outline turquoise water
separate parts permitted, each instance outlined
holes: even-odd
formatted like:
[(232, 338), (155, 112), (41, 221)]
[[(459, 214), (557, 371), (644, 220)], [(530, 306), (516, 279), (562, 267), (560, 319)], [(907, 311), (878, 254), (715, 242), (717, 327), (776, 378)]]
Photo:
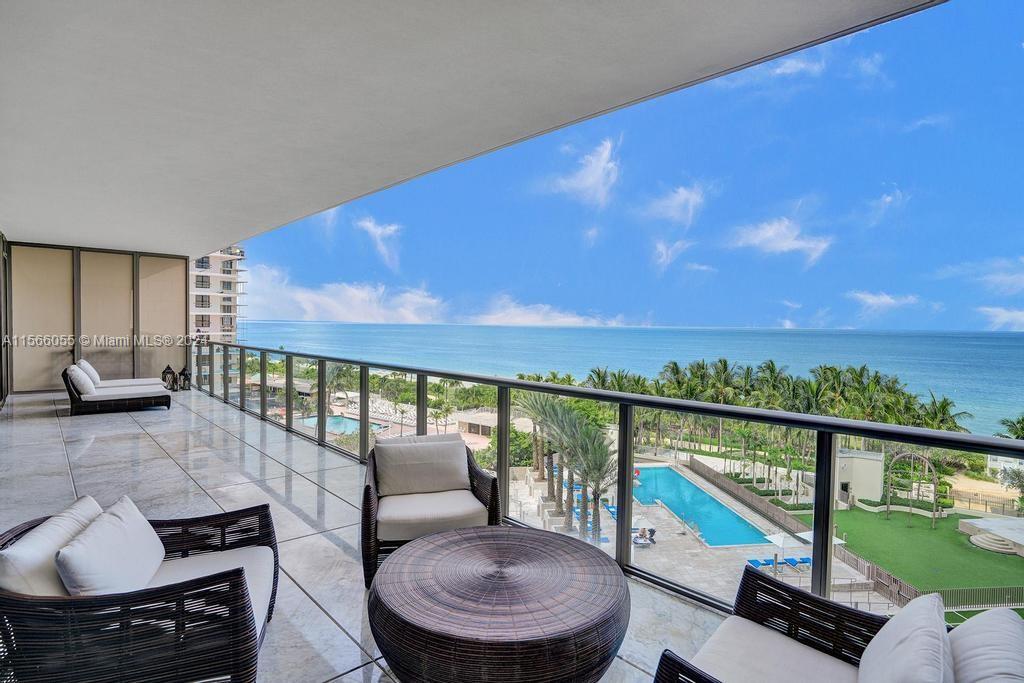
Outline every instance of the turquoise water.
[(748, 545), (766, 543), (763, 533), (736, 513), (687, 479), (669, 467), (639, 467), (639, 486), (634, 485), (634, 498), (644, 504), (655, 504), (658, 499), (679, 517), (683, 519), (692, 527), (698, 528), (705, 542), (710, 546)]
[[(328, 433), (343, 434), (351, 434), (358, 433), (359, 427), (359, 421), (355, 419), (343, 416), (333, 415), (327, 417), (326, 429)], [(302, 419), (303, 424), (315, 428), (317, 423), (316, 415)], [(371, 429), (375, 430), (380, 428), (379, 426), (371, 423)]]
[(975, 433), (990, 434), (999, 430), (998, 419), (1024, 414), (1024, 333), (996, 332), (918, 332), (647, 328), (558, 328), (451, 325), (391, 325), (314, 322), (248, 322), (245, 340), (254, 345), (343, 357), (509, 377), (521, 372), (567, 371), (581, 380), (594, 365), (621, 368), (651, 376), (656, 375), (667, 361), (675, 360), (683, 364), (702, 358), (710, 360), (724, 356), (735, 362), (755, 365), (770, 358), (787, 367), (791, 373), (805, 375), (818, 364), (867, 365), (882, 372), (898, 375), (913, 391), (926, 398), (928, 390), (954, 399), (958, 408), (976, 415), (965, 424)]

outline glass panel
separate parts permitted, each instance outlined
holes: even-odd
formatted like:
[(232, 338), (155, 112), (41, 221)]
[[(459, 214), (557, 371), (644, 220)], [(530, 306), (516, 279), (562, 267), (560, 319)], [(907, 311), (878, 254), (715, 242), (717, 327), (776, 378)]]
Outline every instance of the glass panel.
[[(103, 379), (121, 379), (134, 377), (133, 333), (133, 256), (128, 254), (82, 251), (80, 255), (81, 301), (81, 332), (90, 342), (87, 348), (83, 343), (82, 356), (94, 366)], [(182, 368), (176, 364), (172, 369), (177, 372)]]
[(260, 353), (256, 351), (244, 350), (245, 357), (246, 399), (246, 409), (258, 413), (260, 409), (261, 395)]
[(210, 370), (211, 380), (211, 393), (218, 398), (222, 398), (224, 389), (223, 382), (223, 362), (224, 346), (217, 344), (212, 344), (212, 364)]
[(618, 408), (615, 404), (579, 399), (568, 399), (535, 392), (516, 390), (512, 392), (512, 427), (510, 445), (509, 515), (531, 525), (578, 537), (599, 545), (607, 554), (614, 555), (615, 538)]
[(732, 602), (744, 567), (749, 563), (794, 585), (810, 589), (811, 563), (810, 515), (813, 507), (814, 432), (661, 410), (636, 409), (635, 418), (631, 534), (631, 564)]
[(371, 429), (369, 442), (371, 449), (377, 437), (392, 437), (412, 435), (416, 434), (416, 376), (370, 368), (370, 391), (369, 402)]
[[(139, 348), (141, 377), (159, 377), (168, 364), (177, 372), (185, 363), (185, 349), (178, 343), (187, 332), (187, 263), (186, 259), (145, 256), (139, 256), (139, 333), (144, 337), (148, 337), (151, 343)], [(162, 339), (171, 340), (171, 344), (155, 343)]]
[(227, 351), (228, 357), (228, 401), (237, 405), (239, 401), (240, 389), (240, 349), (231, 347), (228, 347)]
[(317, 436), (317, 403), (318, 385), (320, 380), (317, 361), (313, 359), (299, 356), (293, 356), (293, 365), (292, 428), (296, 431), (304, 433), (314, 438)]
[(326, 441), (358, 456), (360, 437), (359, 409), (360, 405), (359, 386), (360, 375), (358, 366), (343, 363), (330, 362), (326, 363), (326, 390), (328, 398), (328, 409), (326, 427)]
[[(989, 459), (980, 454), (851, 437), (838, 437), (835, 485), (832, 599), (863, 610), (891, 614), (921, 593), (937, 592), (942, 595), (948, 623), (957, 624), (981, 609), (1003, 606), (1021, 608), (1024, 595), (1024, 558), (1012, 551), (1012, 531), (1003, 525), (1021, 513), (1011, 500), (1004, 504), (994, 502), (998, 493), (1010, 494), (992, 478)], [(983, 510), (968, 502), (976, 493), (978, 498), (993, 497)]]
[(207, 349), (198, 342), (194, 342), (191, 347), (192, 369), (192, 379), (193, 387), (198, 388), (205, 388), (207, 380), (206, 375), (205, 360), (204, 360)]
[(283, 426), (286, 422), (286, 358), (285, 354), (268, 353), (267, 374), (267, 419), (278, 423)]
[[(493, 473), (496, 467), (497, 445), (497, 387), (463, 382), (444, 378), (428, 378), (427, 432), (433, 434), (458, 432), (473, 453), (478, 464), (484, 469)], [(517, 445), (509, 447), (521, 456), (525, 444), (526, 456), (530, 457), (529, 436), (519, 433)], [(512, 459), (510, 465), (516, 462)]]

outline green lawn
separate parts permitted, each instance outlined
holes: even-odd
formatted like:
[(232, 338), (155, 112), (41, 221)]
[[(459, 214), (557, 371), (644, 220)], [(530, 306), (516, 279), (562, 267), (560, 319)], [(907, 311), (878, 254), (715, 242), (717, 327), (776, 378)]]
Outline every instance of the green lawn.
[[(930, 518), (914, 515), (909, 522), (907, 513), (893, 512), (890, 519), (886, 520), (883, 513), (873, 513), (856, 508), (834, 513), (840, 536), (846, 532), (848, 548), (852, 551), (922, 590), (962, 587), (1011, 586), (1024, 585), (1024, 558), (1014, 555), (1002, 555), (972, 546), (967, 535), (957, 531), (958, 521), (966, 516), (954, 514), (936, 521), (936, 530), (930, 529)], [(801, 519), (810, 524), (811, 516), (802, 514)]]
[[(971, 617), (985, 610), (950, 610), (945, 613), (946, 622), (952, 625), (956, 625), (961, 623)], [(1013, 610), (1024, 617), (1024, 608), (1018, 608)]]

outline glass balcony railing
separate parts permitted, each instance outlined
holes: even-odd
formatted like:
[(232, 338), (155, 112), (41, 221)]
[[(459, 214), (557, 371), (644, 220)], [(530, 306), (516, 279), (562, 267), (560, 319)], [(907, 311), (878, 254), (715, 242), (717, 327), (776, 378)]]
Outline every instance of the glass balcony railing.
[(313, 441), (364, 462), (377, 437), (459, 432), (482, 467), (497, 474), (505, 521), (576, 536), (613, 556), (625, 573), (709, 606), (727, 611), (746, 566), (861, 610), (890, 615), (922, 592), (942, 594), (950, 623), (958, 623), (975, 611), (1003, 605), (1024, 610), (1024, 548), (1013, 540), (1024, 522), (1020, 496), (1009, 493), (982, 497), (963, 494), (953, 483), (957, 465), (990, 455), (1024, 465), (1024, 441), (604, 390), (568, 384), (508, 379), (240, 346), (212, 341), (201, 342), (193, 353), (198, 388)]

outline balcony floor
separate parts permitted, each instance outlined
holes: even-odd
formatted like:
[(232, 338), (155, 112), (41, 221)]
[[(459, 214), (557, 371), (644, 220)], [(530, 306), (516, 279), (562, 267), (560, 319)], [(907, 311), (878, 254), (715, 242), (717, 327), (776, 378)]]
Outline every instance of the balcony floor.
[[(198, 392), (175, 393), (172, 409), (70, 417), (65, 393), (11, 395), (0, 415), (0, 528), (5, 529), (32, 518), (57, 512), (87, 493), (105, 507), (127, 493), (149, 518), (191, 517), (264, 503), (271, 505), (280, 548), (281, 575), (277, 606), (259, 657), (260, 681), (390, 681), (368, 626), (359, 547), (359, 508), (364, 469), (361, 465)], [(605, 681), (651, 681), (662, 649), (669, 647), (685, 657), (693, 654), (723, 619), (721, 615), (639, 582), (630, 581), (632, 612), (628, 635)]]

